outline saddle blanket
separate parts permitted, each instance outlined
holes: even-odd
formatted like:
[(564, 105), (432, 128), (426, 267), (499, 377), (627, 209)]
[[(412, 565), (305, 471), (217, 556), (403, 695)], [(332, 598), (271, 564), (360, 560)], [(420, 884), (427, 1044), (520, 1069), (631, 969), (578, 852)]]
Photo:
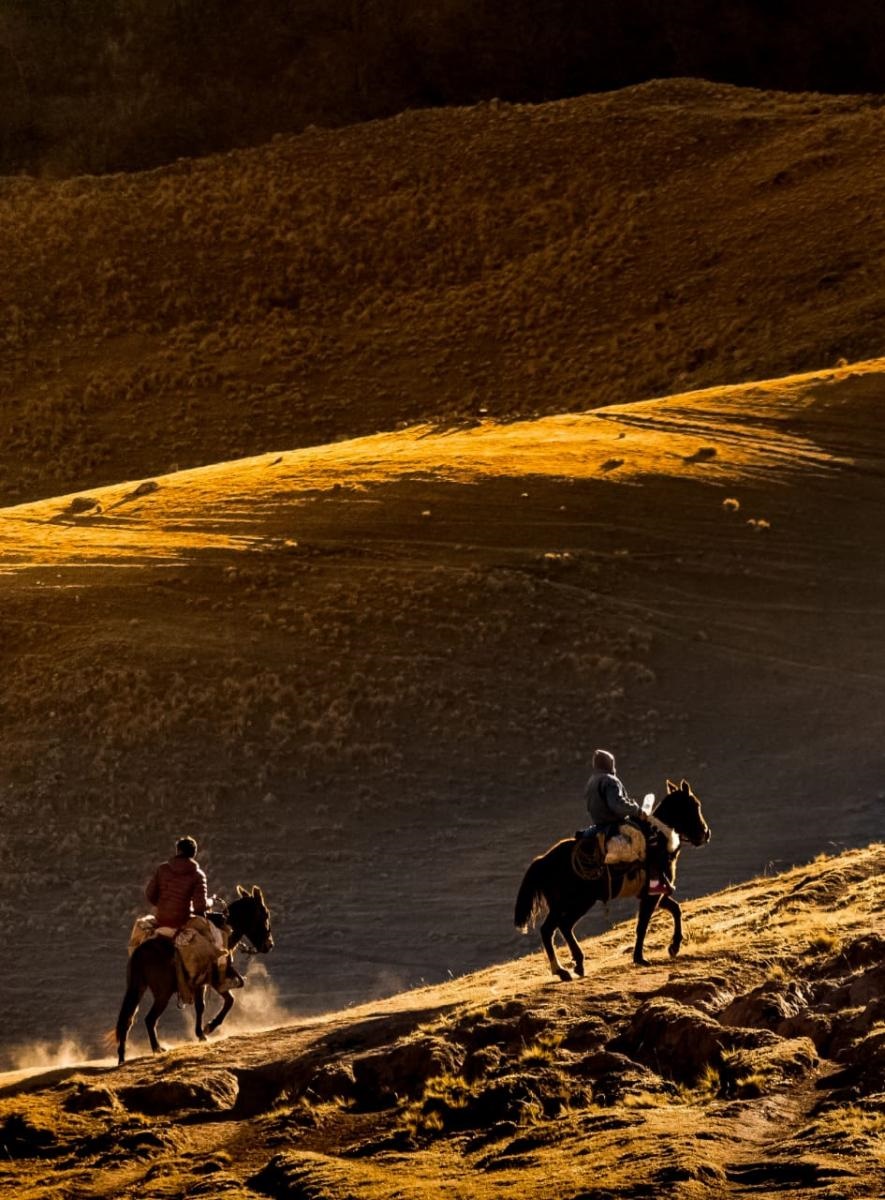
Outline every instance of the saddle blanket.
[(643, 832), (638, 828), (627, 823), (621, 826), (617, 833), (607, 840), (604, 860), (605, 864), (628, 863), (644, 861), (646, 852), (646, 844)]

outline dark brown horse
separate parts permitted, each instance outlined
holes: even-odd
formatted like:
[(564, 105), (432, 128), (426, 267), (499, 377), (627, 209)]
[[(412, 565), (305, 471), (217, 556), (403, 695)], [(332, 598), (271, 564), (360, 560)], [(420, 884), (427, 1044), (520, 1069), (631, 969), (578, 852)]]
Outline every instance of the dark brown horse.
[[(548, 913), (540, 927), (541, 939), (553, 973), (564, 981), (573, 976), (558, 960), (553, 942), (556, 929), (560, 931), (573, 957), (573, 968), (576, 975), (584, 975), (584, 955), (573, 933), (574, 924), (598, 901), (605, 903), (618, 898), (639, 898), (639, 909), (633, 960), (638, 965), (649, 965), (643, 954), (644, 941), (650, 920), (658, 906), (673, 916), (674, 930), (668, 953), (675, 957), (682, 943), (681, 908), (672, 896), (649, 895), (647, 873), (644, 866), (619, 865), (604, 869), (598, 879), (588, 879), (577, 873), (573, 864), (576, 839), (566, 839), (556, 844), (530, 864), (518, 893), (514, 917), (516, 926), (525, 932), (545, 904)], [(709, 842), (711, 834), (702, 813), (700, 803), (685, 779), (679, 786), (667, 780), (667, 793), (655, 811), (655, 818), (696, 847)], [(671, 855), (670, 874), (674, 881), (679, 847)]]
[[(130, 956), (127, 969), (127, 988), (116, 1025), (116, 1039), (119, 1065), (124, 1062), (127, 1036), (144, 992), (149, 989), (153, 994), (154, 1002), (145, 1019), (152, 1052), (163, 1050), (156, 1036), (156, 1024), (178, 987), (174, 958), (175, 951), (171, 939), (164, 937), (153, 937), (139, 945)], [(260, 888), (256, 886), (249, 892), (238, 886), (238, 899), (229, 904), (227, 922), (232, 931), (229, 942), (230, 950), (245, 939), (256, 953), (267, 953), (273, 948), (273, 941), (270, 930), (270, 915)], [(204, 987), (197, 987), (194, 996), (197, 1038), (202, 1041), (222, 1023), (235, 1001), (230, 991), (223, 995), (223, 1006), (204, 1031), (202, 1024), (205, 1007)]]

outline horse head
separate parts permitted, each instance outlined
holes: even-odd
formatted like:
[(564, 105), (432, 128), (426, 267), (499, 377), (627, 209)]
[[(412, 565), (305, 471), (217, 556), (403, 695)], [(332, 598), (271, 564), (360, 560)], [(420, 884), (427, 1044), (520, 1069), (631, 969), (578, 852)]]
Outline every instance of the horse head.
[(704, 845), (710, 841), (711, 831), (704, 818), (699, 799), (694, 794), (688, 781), (684, 779), (678, 785), (667, 779), (667, 794), (659, 806), (655, 815), (663, 822), (675, 830), (681, 838), (696, 846)]
[(245, 937), (258, 953), (268, 953), (273, 947), (273, 939), (270, 928), (270, 914), (260, 888), (256, 885), (249, 891), (238, 884), (237, 888), (238, 898), (230, 906), (230, 916), (231, 924), (241, 937)]

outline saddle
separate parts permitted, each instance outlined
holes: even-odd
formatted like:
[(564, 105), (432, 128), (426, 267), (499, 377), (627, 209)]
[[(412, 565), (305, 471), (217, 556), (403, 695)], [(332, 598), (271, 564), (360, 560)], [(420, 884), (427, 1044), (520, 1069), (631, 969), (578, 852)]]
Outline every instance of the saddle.
[(214, 986), (221, 994), (233, 987), (243, 987), (243, 979), (233, 966), (227, 947), (229, 929), (220, 913), (207, 917), (192, 916), (180, 930), (158, 926), (155, 916), (149, 915), (139, 917), (133, 925), (128, 948), (130, 956), (139, 945), (153, 937), (164, 936), (172, 941), (175, 950), (174, 961), (179, 999), (182, 1004), (193, 1004), (196, 989), (205, 985)]
[(573, 854), (573, 866), (577, 874), (587, 879), (596, 879), (602, 876), (606, 868), (616, 867), (634, 867), (645, 862), (647, 853), (645, 833), (630, 822), (620, 824), (612, 833), (611, 827), (595, 830), (589, 834), (581, 830)]

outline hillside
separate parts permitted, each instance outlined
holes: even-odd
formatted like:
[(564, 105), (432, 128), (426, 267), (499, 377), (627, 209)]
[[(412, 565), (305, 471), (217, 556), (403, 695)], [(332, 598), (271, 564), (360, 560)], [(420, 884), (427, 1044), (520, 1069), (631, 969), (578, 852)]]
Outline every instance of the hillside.
[(398, 995), (390, 1000), (200, 1047), (183, 1045), (157, 1059), (137, 1058), (120, 1070), (95, 1063), (0, 1082), (0, 1194), (22, 1200), (56, 1197), (257, 1197), (380, 1200), (393, 1197), (490, 1196), (538, 1200), (649, 1200), (664, 1195), (694, 1200), (757, 1195), (878, 1200), (885, 1187), (885, 1034), (882, 986), (885, 959), (882, 888), (885, 848), (880, 844), (742, 884), (686, 906), (690, 940), (677, 961), (665, 958), (668, 921), (652, 923), (655, 964), (644, 971), (624, 966), (632, 931), (628, 923), (593, 941), (589, 977), (567, 985), (547, 981), (536, 953), (442, 985)]
[(488, 416), (532, 418), (874, 357), (883, 352), (885, 207), (879, 159), (885, 113), (876, 97), (783, 96), (683, 80), (533, 107), (489, 103), (470, 109), (424, 111), (338, 131), (313, 130), (260, 147), (135, 175), (55, 181), (0, 180), (0, 499), (13, 503), (265, 452), (271, 447), (291, 449), (428, 422), (458, 427)]
[(414, 108), (475, 103), (492, 98), (535, 102), (613, 89), (655, 78), (695, 77), (760, 88), (850, 93), (883, 92), (885, 83), (879, 47), (885, 34), (882, 8), (865, 0), (844, 0), (837, 8), (823, 0), (723, 0), (713, 12), (702, 0), (595, 0), (591, 5), (549, 0), (540, 10), (535, 0), (427, 0), (80, 0), (0, 0), (0, 174), (20, 171), (52, 177), (150, 168), (176, 159), (267, 141), (274, 133), (299, 131), (309, 124), (336, 127)]
[[(269, 964), (278, 1005), (304, 1016), (500, 962), (520, 943), (509, 922), (515, 890), (528, 859), (585, 820), (581, 795), (594, 745), (610, 744), (634, 795), (685, 775), (703, 801), (715, 840), (685, 863), (679, 893), (691, 898), (760, 872), (882, 837), (882, 668), (877, 653), (885, 608), (882, 421), (885, 362), (877, 360), (845, 368), (522, 422), (437, 431), (425, 426), (183, 471), (0, 511), (0, 720), (3, 726), (0, 921), (13, 970), (0, 975), (4, 1067), (51, 1055), (67, 1036), (95, 1054), (123, 988), (124, 947), (145, 879), (183, 830), (196, 835), (211, 886), (231, 896), (236, 882), (262, 885), (276, 917), (277, 947)], [(583, 928), (597, 933), (609, 919), (595, 912)]]

